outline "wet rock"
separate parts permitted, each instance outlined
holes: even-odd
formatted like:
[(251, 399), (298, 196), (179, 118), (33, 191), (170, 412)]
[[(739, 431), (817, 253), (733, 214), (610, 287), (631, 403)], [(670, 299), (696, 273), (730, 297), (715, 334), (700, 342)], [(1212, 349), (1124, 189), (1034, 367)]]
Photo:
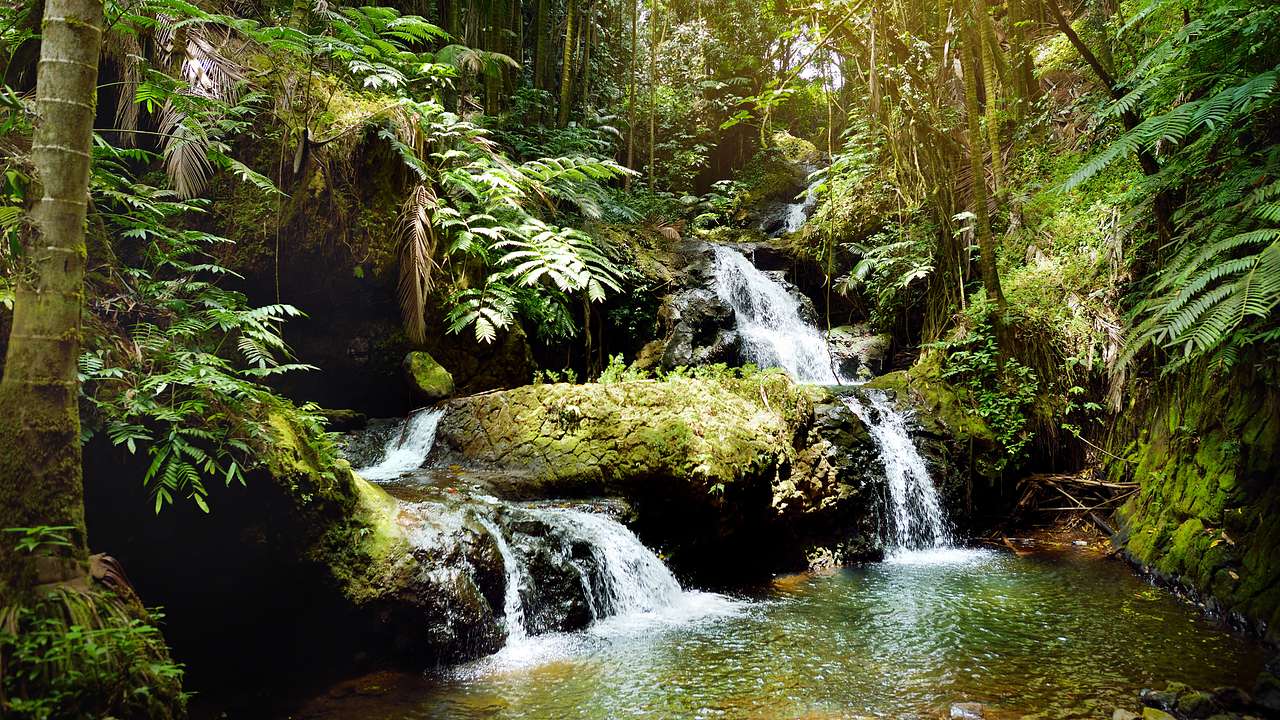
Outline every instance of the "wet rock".
[(740, 350), (740, 341), (734, 329), (735, 319), (733, 310), (722, 303), (712, 291), (702, 288), (691, 288), (671, 295), (659, 311), (659, 324), (666, 329), (659, 358), (661, 367), (668, 368), (718, 363), (737, 364)]
[(827, 339), (841, 376), (847, 378), (868, 379), (885, 372), (892, 345), (892, 337), (887, 334), (870, 334), (864, 326), (840, 326), (831, 330), (827, 335)]
[(1139, 694), (1140, 700), (1145, 707), (1171, 712), (1177, 707), (1179, 696), (1189, 691), (1187, 686), (1181, 683), (1172, 682), (1167, 685), (1166, 690), (1142, 689)]
[(982, 720), (985, 716), (985, 708), (981, 703), (973, 702), (964, 702), (960, 703), (953, 703), (950, 708), (949, 717), (953, 720)]
[(1163, 710), (1152, 707), (1144, 707), (1142, 716), (1143, 720), (1178, 720), (1175, 716)]
[(1113, 712), (1112, 716), (1112, 720), (1137, 720), (1140, 716), (1137, 714), (1128, 710), (1120, 708), (1116, 708)]
[(1221, 687), (1215, 689), (1212, 694), (1213, 701), (1222, 709), (1228, 711), (1245, 711), (1253, 704), (1250, 696), (1242, 689), (1235, 687)]
[(443, 399), (453, 394), (455, 388), (452, 375), (429, 354), (421, 351), (412, 351), (405, 355), (402, 367), (406, 379), (416, 398), (423, 401), (431, 402)]
[(1201, 720), (1217, 713), (1220, 708), (1212, 694), (1202, 691), (1189, 691), (1178, 694), (1175, 710), (1178, 715), (1195, 720)]

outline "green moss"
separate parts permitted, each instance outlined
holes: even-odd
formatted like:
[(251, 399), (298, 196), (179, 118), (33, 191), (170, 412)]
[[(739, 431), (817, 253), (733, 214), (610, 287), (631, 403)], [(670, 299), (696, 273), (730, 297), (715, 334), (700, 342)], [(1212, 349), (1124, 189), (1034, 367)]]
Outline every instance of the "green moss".
[(1185, 372), (1168, 382), (1159, 400), (1149, 403), (1132, 422), (1141, 429), (1109, 465), (1109, 478), (1138, 481), (1140, 489), (1117, 513), (1124, 549), (1132, 559), (1174, 580), (1215, 596), (1225, 607), (1258, 621), (1270, 621), (1280, 609), (1280, 529), (1268, 519), (1280, 510), (1280, 488), (1270, 481), (1280, 464), (1275, 435), (1280, 406), (1269, 371), (1240, 370), (1229, 376), (1201, 369)]
[(453, 394), (455, 388), (452, 375), (426, 352), (414, 351), (407, 354), (403, 363), (406, 378), (414, 392), (419, 397), (428, 400), (437, 400), (445, 398)]

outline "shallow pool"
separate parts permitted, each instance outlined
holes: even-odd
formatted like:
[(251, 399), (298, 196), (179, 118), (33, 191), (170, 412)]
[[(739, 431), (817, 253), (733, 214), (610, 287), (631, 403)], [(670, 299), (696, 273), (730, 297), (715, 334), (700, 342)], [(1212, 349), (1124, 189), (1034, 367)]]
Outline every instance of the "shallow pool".
[(1124, 564), (1073, 548), (1023, 557), (995, 550), (956, 550), (906, 554), (887, 562), (821, 575), (786, 576), (751, 598), (687, 591), (673, 607), (657, 613), (611, 618), (584, 632), (530, 638), (490, 658), (459, 667), (405, 675), (384, 674), (346, 684), (309, 703), (292, 717), (376, 720), (411, 718), (824, 718), (938, 716), (954, 701), (980, 701), (997, 717), (1108, 718), (1115, 706), (1133, 706), (1138, 689), (1176, 679), (1198, 687), (1251, 684), (1262, 663), (1260, 648), (1203, 618), (1196, 609), (1137, 579)]

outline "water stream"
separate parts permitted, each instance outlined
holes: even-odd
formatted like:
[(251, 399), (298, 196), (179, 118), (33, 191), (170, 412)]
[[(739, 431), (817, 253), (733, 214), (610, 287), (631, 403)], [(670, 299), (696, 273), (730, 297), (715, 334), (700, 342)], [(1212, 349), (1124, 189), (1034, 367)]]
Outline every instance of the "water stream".
[(714, 249), (714, 289), (720, 299), (735, 311), (737, 329), (742, 339), (743, 359), (760, 367), (779, 367), (785, 369), (796, 381), (824, 384), (840, 384), (833, 369), (828, 344), (814, 324), (802, 317), (802, 303), (781, 284), (758, 269), (741, 253), (729, 247), (716, 245)]
[(398, 431), (392, 433), (388, 439), (380, 461), (371, 466), (358, 469), (357, 473), (368, 480), (377, 481), (392, 479), (406, 472), (416, 469), (422, 465), (433, 446), (439, 420), (444, 410), (434, 409), (422, 409), (409, 416)]

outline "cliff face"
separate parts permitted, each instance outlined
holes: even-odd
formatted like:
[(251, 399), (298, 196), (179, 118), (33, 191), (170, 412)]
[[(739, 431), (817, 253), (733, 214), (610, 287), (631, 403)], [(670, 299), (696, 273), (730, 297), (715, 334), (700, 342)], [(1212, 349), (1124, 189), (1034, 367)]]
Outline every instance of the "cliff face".
[(1106, 467), (1112, 479), (1138, 481), (1140, 490), (1118, 511), (1118, 543), (1129, 558), (1162, 580), (1180, 585), (1203, 597), (1209, 607), (1255, 629), (1273, 641), (1280, 641), (1280, 438), (1280, 375), (1274, 365), (1242, 365), (1229, 376), (1206, 372), (1180, 374), (1132, 400), (1109, 445), (1115, 456)]

